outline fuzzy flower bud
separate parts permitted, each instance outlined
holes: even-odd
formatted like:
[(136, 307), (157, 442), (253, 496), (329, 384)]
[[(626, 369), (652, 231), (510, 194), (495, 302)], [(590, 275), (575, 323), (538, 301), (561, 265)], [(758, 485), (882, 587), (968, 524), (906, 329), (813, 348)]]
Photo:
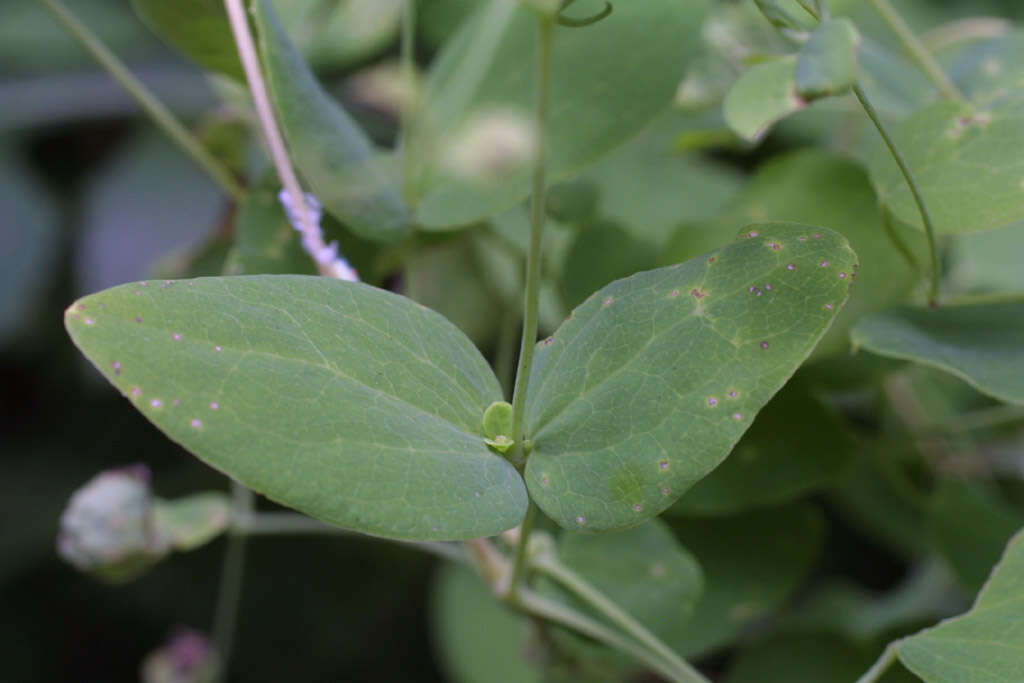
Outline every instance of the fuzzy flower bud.
[(143, 683), (212, 683), (216, 680), (219, 664), (217, 656), (209, 639), (200, 632), (189, 629), (182, 629), (173, 635), (164, 646), (148, 655), (141, 666), (140, 679)]
[(448, 146), (443, 158), (444, 165), (454, 175), (485, 184), (496, 184), (523, 168), (533, 161), (538, 151), (538, 142), (535, 128), (526, 116), (515, 110), (493, 110), (476, 116), (468, 122)]
[(154, 523), (153, 500), (150, 488), (150, 472), (143, 464), (101, 472), (73, 494), (61, 517), (57, 548), (61, 557), (79, 569), (114, 583), (126, 581), (140, 574), (165, 555), (169, 549), (167, 540), (158, 532)]

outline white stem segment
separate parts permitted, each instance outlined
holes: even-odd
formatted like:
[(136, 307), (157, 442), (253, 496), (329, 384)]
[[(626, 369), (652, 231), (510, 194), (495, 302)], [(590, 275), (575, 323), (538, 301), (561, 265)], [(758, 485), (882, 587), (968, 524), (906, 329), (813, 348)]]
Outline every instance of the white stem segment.
[[(283, 187), (281, 199), (293, 224), (302, 235), (302, 245), (316, 262), (321, 274), (332, 277), (342, 277), (342, 273), (353, 275), (342, 279), (359, 279), (343, 259), (337, 259), (337, 245), (325, 245), (318, 218), (315, 214), (306, 195), (302, 190), (274, 115), (263, 73), (242, 0), (224, 0), (232, 31), (253, 100), (256, 113), (273, 162)], [(337, 268), (339, 261), (344, 263), (345, 268)]]

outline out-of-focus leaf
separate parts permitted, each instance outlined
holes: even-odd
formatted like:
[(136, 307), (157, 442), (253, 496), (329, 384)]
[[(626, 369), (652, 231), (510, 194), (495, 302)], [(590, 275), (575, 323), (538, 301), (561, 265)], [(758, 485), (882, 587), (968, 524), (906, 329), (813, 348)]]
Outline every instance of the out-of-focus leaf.
[(867, 316), (852, 330), (851, 339), (855, 347), (893, 358), (908, 360), (941, 369), (965, 380), (979, 391), (1004, 402), (1024, 404), (1024, 300), (1016, 298), (987, 302), (946, 305), (934, 310), (906, 307)]
[(1009, 683), (1018, 681), (1024, 666), (1024, 550), (1024, 535), (1018, 533), (1008, 544), (1002, 558), (982, 590), (974, 606), (964, 615), (944, 622), (901, 641), (896, 647), (901, 662), (927, 683), (961, 683), (969, 681)]
[(532, 497), (549, 516), (565, 528), (601, 531), (636, 525), (664, 510), (727, 455), (759, 411), (808, 356), (846, 300), (857, 257), (840, 235), (824, 229), (799, 224), (771, 223), (750, 225), (733, 244), (685, 263), (642, 273), (612, 283), (586, 300), (553, 335), (539, 344), (526, 411), (526, 434), (533, 444), (525, 475)]
[(153, 509), (154, 521), (158, 534), (166, 539), (172, 548), (179, 551), (188, 551), (205, 544), (225, 531), (231, 525), (230, 500), (227, 495), (219, 492), (205, 492), (171, 500), (155, 500)]
[(0, 347), (4, 346), (31, 322), (47, 286), (52, 284), (53, 267), (57, 264), (60, 214), (56, 198), (49, 190), (24, 164), (14, 150), (4, 147), (0, 151), (0, 204), (3, 208), (3, 217), (0, 221), (0, 243), (4, 244), (0, 252)]
[[(688, 658), (709, 654), (729, 644), (750, 624), (777, 610), (799, 585), (819, 555), (824, 535), (824, 523), (819, 513), (811, 507), (800, 505), (753, 512), (730, 518), (675, 521), (671, 524), (680, 542), (697, 557), (705, 576), (705, 589), (691, 619), (674, 633), (666, 636), (668, 644)], [(751, 561), (756, 563), (756, 571), (751, 571)]]
[[(882, 646), (858, 644), (832, 634), (793, 632), (772, 635), (744, 646), (732, 661), (722, 683), (851, 683), (866, 671), (881, 652)], [(881, 683), (912, 683), (913, 677), (895, 669), (877, 680)]]
[(566, 308), (573, 308), (581, 303), (594, 292), (610, 282), (653, 267), (656, 259), (656, 252), (651, 246), (636, 239), (617, 223), (600, 220), (590, 222), (577, 233), (567, 253), (560, 280), (560, 287)]
[(316, 274), (316, 267), (310, 255), (304, 251), (297, 232), (288, 219), (278, 199), (280, 186), (275, 173), (268, 173), (252, 188), (239, 208), (234, 227), (236, 247), (228, 267), (228, 274)]
[(857, 58), (859, 35), (853, 23), (844, 18), (824, 20), (813, 31), (798, 56), (795, 78), (797, 92), (802, 98), (811, 99), (848, 92), (857, 82)]
[(1024, 251), (1024, 225), (1014, 225), (1009, 227), (982, 233), (951, 236), (949, 254), (947, 261), (948, 272), (946, 280), (953, 291), (966, 294), (1007, 293), (1024, 293), (1024, 280), (1021, 276), (1021, 265), (1020, 256)]
[(470, 341), (442, 317), (404, 298), (363, 284), (309, 276), (242, 276), (129, 284), (83, 298), (67, 309), (66, 325), (74, 341), (100, 371), (155, 425), (190, 451), (255, 490), (317, 518), (355, 530), (393, 538), (432, 539), (472, 538), (496, 534), (519, 523), (526, 509), (526, 492), (518, 472), (484, 444), (480, 421), (488, 405), (503, 398), (496, 378)]
[(752, 142), (761, 139), (775, 122), (806, 107), (808, 102), (797, 94), (796, 83), (797, 57), (786, 56), (756, 65), (744, 72), (728, 92), (723, 104), (725, 120), (732, 129), (743, 138)]
[(830, 484), (845, 470), (855, 453), (855, 445), (838, 416), (798, 382), (792, 382), (776, 395), (758, 415), (750, 429), (742, 438), (725, 461), (687, 492), (668, 512), (678, 515), (722, 515), (735, 514), (748, 509), (783, 503)]
[(370, 141), (338, 103), (327, 95), (289, 39), (268, 0), (257, 0), (253, 5), (259, 30), (263, 61), (275, 107), (295, 163), (325, 208), (359, 235), (367, 239), (382, 242), (395, 241), (408, 232), (410, 217), (396, 184), (376, 157)]
[[(551, 180), (558, 180), (601, 157), (644, 127), (670, 103), (688, 58), (695, 52), (699, 19), (707, 5), (703, 0), (652, 0), (617, 4), (611, 16), (584, 29), (558, 27), (554, 39), (547, 161)], [(537, 55), (537, 17), (528, 7), (497, 0), (482, 4), (445, 47), (431, 71), (426, 87), (427, 97), (420, 126), (420, 161), (418, 221), (428, 229), (448, 229), (491, 216), (523, 199), (529, 192), (530, 178), (526, 168), (493, 185), (460, 178), (437, 167), (440, 149), (430, 149), (427, 142), (451, 140), (482, 112), (499, 110), (525, 112), (532, 110)], [(572, 12), (585, 10), (577, 4)]]
[(981, 588), (999, 559), (1007, 542), (1024, 524), (1024, 512), (1011, 505), (992, 488), (981, 483), (971, 483), (950, 479), (944, 479), (930, 501), (930, 529), (932, 540), (938, 552), (949, 564), (966, 590), (973, 595)]
[(204, 68), (217, 71), (240, 80), (245, 78), (222, 0), (176, 0), (169, 2), (162, 0), (131, 0), (136, 12), (151, 29), (175, 48)]
[[(891, 133), (913, 174), (929, 209), (936, 231), (945, 234), (985, 231), (1021, 223), (1024, 219), (1024, 175), (1020, 171), (1016, 142), (1024, 138), (1024, 96), (999, 100), (987, 109), (963, 102), (943, 101), (930, 105), (893, 128)], [(885, 146), (879, 141), (871, 155), (870, 174), (881, 201), (902, 222), (923, 229), (919, 212), (903, 176)]]

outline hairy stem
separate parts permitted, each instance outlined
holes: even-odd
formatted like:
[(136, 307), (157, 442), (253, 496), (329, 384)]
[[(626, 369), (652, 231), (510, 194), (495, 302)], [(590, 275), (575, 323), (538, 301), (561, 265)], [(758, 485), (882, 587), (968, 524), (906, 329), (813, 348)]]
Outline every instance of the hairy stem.
[(245, 568), (247, 536), (240, 521), (248, 519), (253, 513), (254, 497), (252, 492), (242, 485), (232, 480), (231, 485), (233, 523), (228, 532), (225, 551), (219, 584), (212, 631), (214, 647), (219, 657), (220, 669), (220, 679), (223, 680), (231, 657), (236, 630), (241, 599)]
[[(540, 17), (539, 21), (539, 54), (535, 108), (535, 125), (538, 144), (534, 163), (532, 197), (530, 217), (531, 223), (530, 240), (526, 264), (526, 283), (523, 308), (524, 318), (518, 365), (513, 396), (512, 437), (516, 441), (513, 463), (520, 467), (526, 462), (523, 448), (524, 432), (523, 417), (537, 337), (539, 309), (539, 295), (541, 280), (541, 246), (545, 216), (546, 186), (546, 135), (551, 73), (551, 58), (554, 23), (551, 17)], [(525, 537), (521, 545), (525, 546)]]
[(893, 663), (896, 657), (896, 647), (900, 641), (893, 641), (887, 646), (879, 658), (871, 667), (867, 672), (857, 679), (856, 683), (874, 683), (882, 677)]
[(912, 172), (881, 119), (860, 86), (856, 85), (853, 89), (854, 94), (878, 131), (899, 168), (910, 190), (922, 220), (925, 230), (929, 247), (931, 270), (928, 297), (928, 302), (931, 307), (937, 306), (940, 269), (936, 232), (926, 203), (916, 182)]
[(626, 637), (586, 615), (560, 603), (543, 597), (527, 589), (522, 589), (517, 596), (515, 606), (526, 613), (572, 629), (604, 644), (616, 650), (627, 654), (675, 683), (708, 682), (698, 673), (696, 678), (688, 677), (685, 672), (678, 670), (659, 656)]
[(551, 557), (541, 557), (534, 560), (533, 567), (561, 584), (621, 628), (627, 633), (671, 665), (673, 669), (685, 676), (682, 680), (707, 682), (706, 678), (681, 658), (661, 640), (615, 603), (576, 573)]
[(163, 132), (176, 144), (235, 202), (240, 202), (245, 197), (245, 190), (228, 169), (208, 151), (205, 147), (145, 85), (133, 75), (126, 65), (59, 0), (38, 0), (54, 17), (120, 85)]
[[(276, 121), (259, 59), (242, 0), (224, 0), (231, 28), (252, 97), (257, 117), (280, 181), (290, 197), (299, 221), (303, 237), (303, 244), (314, 253), (322, 250), (325, 246), (321, 232), (314, 219), (291, 162), (281, 133)], [(314, 258), (322, 275), (333, 275), (328, 265)]]
[(907, 51), (943, 95), (946, 99), (964, 100), (963, 96), (917, 36), (913, 32), (888, 0), (870, 0), (872, 5), (890, 28), (898, 37)]

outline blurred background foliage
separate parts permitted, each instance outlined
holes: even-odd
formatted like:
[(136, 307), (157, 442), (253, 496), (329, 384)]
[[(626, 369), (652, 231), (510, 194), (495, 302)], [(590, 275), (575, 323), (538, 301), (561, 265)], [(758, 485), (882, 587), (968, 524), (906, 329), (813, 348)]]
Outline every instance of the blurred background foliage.
[[(5, 0), (0, 6), (0, 501), (0, 678), (12, 681), (135, 681), (139, 663), (178, 626), (208, 629), (217, 588), (222, 541), (161, 564), (135, 582), (117, 588), (100, 584), (59, 561), (53, 551), (59, 514), (72, 491), (100, 470), (145, 461), (163, 498), (225, 487), (225, 479), (171, 443), (98, 377), (71, 345), (61, 325), (61, 311), (77, 296), (142, 276), (220, 273), (234, 225), (234, 210), (211, 182), (143, 118), (127, 97), (33, 0)], [(970, 466), (955, 454), (984, 447), (990, 463), (1019, 463), (1020, 433), (1004, 429), (983, 442), (929, 448), (940, 463), (872, 458), (873, 437), (897, 438), (914, 451), (906, 425), (935, 425), (965, 410), (994, 406), (958, 380), (921, 368), (902, 373), (879, 394), (861, 381), (891, 369), (891, 364), (862, 356), (825, 359), (802, 372), (806, 381), (833, 388), (828, 406), (804, 391), (788, 389), (769, 408), (778, 424), (811, 413), (817, 428), (797, 434), (802, 450), (793, 455), (792, 441), (757, 425), (739, 447), (773, 453), (784, 462), (785, 481), (750, 492), (743, 457), (735, 457), (670, 511), (669, 523), (714, 579), (698, 607), (700, 631), (675, 634), (686, 654), (711, 654), (710, 670), (729, 671), (727, 681), (813, 680), (823, 666), (859, 674), (885, 635), (956, 612), (983, 581), (1009, 534), (1024, 518), (1020, 475), (997, 483), (938, 478)], [(546, 259), (555, 275), (546, 287), (542, 326), (550, 331), (569, 309), (610, 279), (694, 255), (731, 237), (741, 222), (761, 217), (818, 222), (845, 232), (859, 252), (857, 213), (874, 200), (861, 169), (820, 152), (793, 152), (810, 142), (836, 147), (834, 117), (823, 106), (792, 118), (753, 151), (723, 136), (720, 112), (667, 113), (636, 138), (552, 191)], [(373, 539), (315, 537), (253, 540), (231, 681), (344, 681), (527, 680), (486, 676), (509, 652), (493, 651), (494, 635), (522, 628), (453, 568), (435, 576), (435, 560)], [(402, 279), (390, 257), (335, 226), (332, 233), (369, 282), (401, 287), (455, 321), (488, 353), (501, 357), (497, 335), (517, 316), (518, 264), (526, 215), (517, 207), (493, 219), (493, 229), (425, 237)], [(329, 88), (382, 147), (391, 143), (397, 125), (378, 69), (397, 58), (398, 0), (278, 1), (292, 34)], [(236, 86), (205, 74), (162, 43), (137, 18), (128, 0), (75, 0), (74, 10), (220, 156), (252, 176), (263, 164), (249, 140)], [(1024, 17), (1017, 0), (907, 0), (899, 8), (920, 34), (966, 16)], [(475, 4), (472, 0), (421, 0), (417, 57), (424, 66)], [(833, 3), (854, 17), (862, 33), (894, 52), (900, 47), (864, 3), (849, 0)], [(842, 197), (823, 197), (806, 184), (825, 172), (849, 179)], [(728, 24), (738, 45), (772, 38), (764, 24)], [(994, 277), (965, 255), (953, 274), (971, 283)], [(894, 402), (909, 412), (898, 425), (879, 420), (878, 401)], [(727, 648), (741, 625), (753, 626), (753, 645), (736, 654)], [(768, 676), (765, 661), (800, 660), (805, 671)], [(764, 614), (797, 602), (802, 609), (783, 613), (775, 630), (764, 629)], [(909, 290), (913, 277), (897, 273), (881, 288)], [(845, 330), (825, 340), (831, 353), (846, 347)], [(778, 505), (798, 495), (810, 495), (814, 505)], [(452, 634), (438, 655), (431, 643)], [(715, 3), (720, 18), (733, 3)], [(874, 593), (896, 588), (887, 602)], [(856, 143), (841, 148), (857, 158)]]

